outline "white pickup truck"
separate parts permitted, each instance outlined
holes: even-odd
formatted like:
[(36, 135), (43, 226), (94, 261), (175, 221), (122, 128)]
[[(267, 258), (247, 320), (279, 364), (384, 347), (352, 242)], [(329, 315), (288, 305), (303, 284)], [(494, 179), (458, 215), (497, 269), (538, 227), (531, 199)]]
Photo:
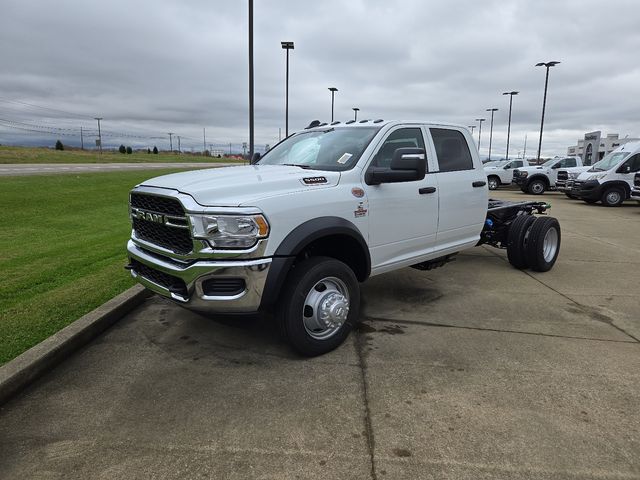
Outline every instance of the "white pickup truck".
[(468, 129), (459, 126), (420, 122), (381, 121), (310, 126), (286, 139), (249, 165), (178, 173), (151, 179), (135, 187), (130, 194), (131, 238), (127, 246), (131, 275), (147, 288), (189, 309), (212, 314), (225, 313), (275, 312), (284, 336), (301, 355), (318, 355), (340, 346), (359, 318), (360, 284), (371, 276), (410, 266), (425, 270), (444, 265), (457, 253), (483, 243), (506, 249), (509, 260), (515, 267), (546, 271), (554, 266), (560, 247), (560, 227), (556, 219), (543, 214), (549, 206), (541, 202), (503, 202), (488, 199), (485, 174)]
[(549, 190), (555, 190), (556, 186), (557, 177), (559, 169), (565, 169), (575, 167), (579, 167), (583, 165), (581, 158), (578, 156), (570, 157), (556, 157), (547, 161), (543, 165), (523, 167), (515, 170), (513, 174), (513, 182), (521, 188), (522, 192), (536, 195), (540, 195)]
[(513, 174), (516, 169), (521, 169), (526, 166), (528, 167), (529, 163), (524, 160), (511, 160), (503, 164), (495, 165), (485, 165), (484, 168), (487, 178), (488, 186), (489, 190), (495, 190), (502, 185), (511, 185), (513, 178)]

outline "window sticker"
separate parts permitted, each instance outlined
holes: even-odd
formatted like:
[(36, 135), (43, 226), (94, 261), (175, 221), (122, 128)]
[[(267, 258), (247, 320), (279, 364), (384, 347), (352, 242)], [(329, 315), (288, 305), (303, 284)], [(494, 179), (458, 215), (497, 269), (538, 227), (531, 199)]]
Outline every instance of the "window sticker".
[(349, 153), (344, 153), (337, 161), (337, 163), (341, 164), (345, 164), (353, 155)]

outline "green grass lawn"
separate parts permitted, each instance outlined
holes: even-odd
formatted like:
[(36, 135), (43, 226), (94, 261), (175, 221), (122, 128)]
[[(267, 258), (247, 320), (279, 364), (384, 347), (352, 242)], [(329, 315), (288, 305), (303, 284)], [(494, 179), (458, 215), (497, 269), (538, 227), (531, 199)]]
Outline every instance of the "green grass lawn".
[(96, 150), (66, 150), (62, 151), (41, 147), (18, 147), (0, 146), (0, 164), (49, 163), (134, 163), (157, 162), (228, 162), (234, 160), (223, 158), (218, 158), (199, 156), (188, 154), (172, 154), (168, 152), (161, 152), (157, 154), (138, 153), (126, 154), (105, 150), (101, 156)]
[(130, 233), (128, 214), (128, 191), (136, 184), (150, 177), (171, 172), (170, 171), (147, 171), (45, 176), (0, 177), (0, 320), (0, 365), (8, 361), (134, 284), (128, 273), (123, 268), (126, 263), (125, 245)]

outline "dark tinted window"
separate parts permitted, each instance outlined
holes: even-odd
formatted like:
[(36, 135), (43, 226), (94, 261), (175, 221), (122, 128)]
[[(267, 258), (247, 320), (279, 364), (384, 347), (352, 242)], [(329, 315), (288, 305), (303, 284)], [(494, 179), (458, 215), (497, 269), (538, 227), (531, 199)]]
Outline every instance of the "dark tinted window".
[(395, 150), (399, 148), (418, 148), (425, 149), (422, 133), (420, 128), (402, 128), (391, 133), (386, 139), (376, 154), (372, 163), (373, 166), (382, 167), (389, 167)]
[(438, 160), (439, 168), (440, 172), (466, 170), (473, 169), (473, 163), (470, 151), (465, 138), (461, 132), (455, 130), (432, 128), (430, 130), (434, 143)]
[(636, 172), (640, 171), (640, 154), (635, 154), (626, 161), (624, 162), (623, 167), (625, 166), (629, 166), (630, 168), (630, 172)]
[(577, 163), (575, 158), (564, 158), (560, 163), (560, 168), (565, 168), (576, 167)]

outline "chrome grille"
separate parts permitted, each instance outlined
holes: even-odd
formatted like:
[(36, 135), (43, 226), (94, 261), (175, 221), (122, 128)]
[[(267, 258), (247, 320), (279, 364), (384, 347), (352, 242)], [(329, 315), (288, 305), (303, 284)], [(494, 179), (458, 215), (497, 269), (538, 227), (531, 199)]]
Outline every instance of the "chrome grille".
[(177, 254), (186, 255), (193, 251), (193, 243), (184, 209), (179, 201), (173, 198), (137, 193), (131, 193), (130, 198), (131, 207), (153, 213), (171, 217), (171, 223), (178, 226), (155, 222), (142, 216), (132, 216), (132, 226), (136, 238), (164, 248)]

